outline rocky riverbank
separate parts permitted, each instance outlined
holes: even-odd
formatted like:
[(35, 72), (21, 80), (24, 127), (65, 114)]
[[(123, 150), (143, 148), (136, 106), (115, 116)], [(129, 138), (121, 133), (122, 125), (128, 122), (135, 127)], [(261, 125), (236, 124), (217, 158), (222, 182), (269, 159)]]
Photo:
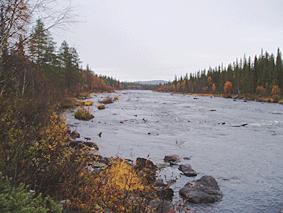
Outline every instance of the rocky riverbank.
[[(199, 174), (194, 170), (190, 164), (184, 164), (180, 156), (176, 155), (166, 155), (164, 158), (164, 164), (158, 165), (149, 159), (143, 158), (138, 158), (134, 161), (127, 159), (118, 159), (123, 162), (131, 168), (143, 181), (145, 185), (149, 186), (151, 190), (143, 193), (137, 192), (135, 196), (140, 196), (142, 193), (142, 200), (143, 198), (147, 206), (155, 212), (165, 213), (179, 211), (188, 207), (184, 204), (188, 202), (199, 204), (204, 203), (211, 203), (220, 201), (223, 195), (215, 179), (210, 176), (204, 176), (197, 180), (190, 180), (189, 177), (195, 177)], [(112, 167), (117, 158), (101, 156), (99, 153), (99, 146), (89, 138), (82, 135), (76, 131), (70, 131), (70, 147), (81, 149), (85, 146), (92, 149), (91, 153), (94, 157), (92, 162), (89, 163), (89, 170), (97, 174), (101, 174), (105, 171)], [(181, 200), (173, 202), (174, 192), (172, 186), (176, 180), (165, 180), (160, 178), (159, 175), (162, 171), (169, 167), (177, 167), (181, 171), (183, 175), (188, 177), (188, 181), (179, 192)], [(98, 101), (98, 110), (106, 109), (105, 105), (111, 104), (120, 99), (117, 97), (106, 97)], [(189, 161), (189, 158), (184, 159)], [(104, 107), (100, 107), (102, 104)]]

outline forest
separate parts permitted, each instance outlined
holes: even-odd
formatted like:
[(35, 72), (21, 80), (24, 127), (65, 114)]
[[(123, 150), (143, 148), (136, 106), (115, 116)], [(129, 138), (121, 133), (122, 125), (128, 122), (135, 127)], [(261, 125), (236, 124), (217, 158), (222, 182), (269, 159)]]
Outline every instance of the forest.
[(276, 55), (261, 51), (263, 52), (259, 56), (255, 56), (254, 59), (245, 57), (230, 64), (226, 68), (222, 65), (215, 68), (210, 68), (207, 70), (203, 70), (193, 74), (182, 76), (179, 78), (175, 77), (174, 81), (159, 87), (158, 91), (190, 93), (200, 93), (219, 94), (223, 94), (227, 96), (235, 95), (251, 97), (256, 95), (259, 96), (273, 96), (278, 102), (278, 96), (282, 95), (283, 89), (283, 69), (282, 56), (279, 48)]

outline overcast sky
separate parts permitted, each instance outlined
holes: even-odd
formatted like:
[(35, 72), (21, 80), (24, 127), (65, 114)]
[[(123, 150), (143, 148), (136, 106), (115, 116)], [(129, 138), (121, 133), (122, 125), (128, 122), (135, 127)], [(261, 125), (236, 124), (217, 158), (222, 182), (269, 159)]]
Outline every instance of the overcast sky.
[(76, 47), (84, 65), (88, 63), (96, 73), (112, 76), (122, 80), (130, 81), (139, 80), (154, 80), (158, 79), (171, 80), (177, 75), (194, 72), (204, 68), (213, 67), (222, 63), (226, 64), (233, 61), (238, 57), (246, 56), (253, 56), (263, 49), (275, 53), (278, 47), (283, 48), (283, 0), (72, 0), (72, 5), (78, 22), (73, 24), (66, 30), (55, 33), (56, 40), (59, 44), (62, 40), (67, 40), (72, 46)]

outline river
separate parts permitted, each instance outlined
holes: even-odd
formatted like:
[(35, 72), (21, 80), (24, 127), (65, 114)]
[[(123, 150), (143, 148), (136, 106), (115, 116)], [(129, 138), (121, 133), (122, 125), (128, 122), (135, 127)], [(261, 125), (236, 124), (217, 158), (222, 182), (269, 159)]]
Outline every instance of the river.
[[(94, 112), (95, 117), (92, 121), (86, 122), (75, 120), (71, 111), (66, 112), (67, 122), (83, 136), (92, 138), (99, 146), (101, 154), (107, 156), (117, 156), (134, 160), (138, 157), (148, 158), (157, 163), (162, 163), (165, 155), (176, 154), (182, 157), (189, 157), (191, 160), (185, 160), (181, 163), (190, 163), (199, 174), (197, 178), (189, 178), (181, 175), (176, 167), (167, 168), (160, 175), (167, 179), (179, 178), (174, 186), (175, 200), (179, 199), (178, 191), (187, 182), (199, 178), (204, 175), (210, 175), (216, 178), (224, 195), (223, 200), (215, 204), (203, 205), (190, 205), (192, 212), (207, 213), (221, 212), (228, 213), (276, 213), (283, 212), (283, 105), (253, 102), (246, 102), (239, 100), (226, 99), (218, 97), (201, 97), (178, 94), (160, 93), (149, 91), (119, 91), (114, 94), (98, 94), (91, 99), (96, 102), (103, 97), (109, 96), (120, 96), (119, 101), (107, 106), (106, 110), (98, 111), (95, 106), (90, 109)], [(97, 136), (102, 131), (102, 137)]]

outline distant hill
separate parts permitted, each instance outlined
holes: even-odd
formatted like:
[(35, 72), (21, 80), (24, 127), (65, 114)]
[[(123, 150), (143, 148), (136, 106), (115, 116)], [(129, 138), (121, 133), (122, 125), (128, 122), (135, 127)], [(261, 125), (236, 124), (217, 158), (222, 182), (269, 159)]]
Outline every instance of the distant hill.
[(168, 83), (168, 81), (162, 80), (153, 80), (149, 81), (137, 81), (133, 83), (144, 85), (153, 85), (151, 86), (158, 85)]

